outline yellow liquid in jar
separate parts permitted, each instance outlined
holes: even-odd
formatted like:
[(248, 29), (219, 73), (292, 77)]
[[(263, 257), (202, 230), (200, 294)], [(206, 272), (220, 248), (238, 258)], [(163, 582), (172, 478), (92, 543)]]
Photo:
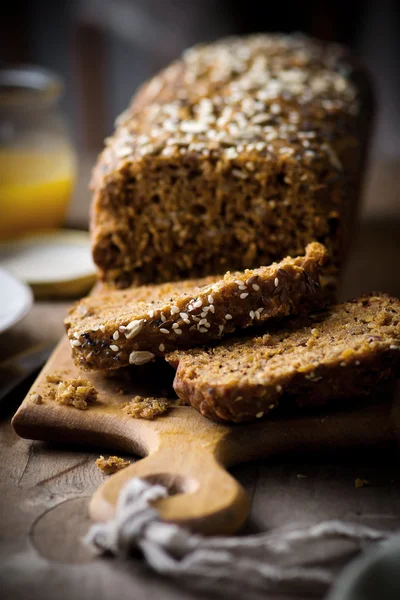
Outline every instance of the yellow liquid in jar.
[(65, 147), (58, 150), (42, 152), (31, 150), (14, 149), (0, 150), (0, 239), (7, 239), (27, 233), (37, 231), (57, 228), (63, 223), (75, 180), (75, 169), (74, 158), (70, 149)]

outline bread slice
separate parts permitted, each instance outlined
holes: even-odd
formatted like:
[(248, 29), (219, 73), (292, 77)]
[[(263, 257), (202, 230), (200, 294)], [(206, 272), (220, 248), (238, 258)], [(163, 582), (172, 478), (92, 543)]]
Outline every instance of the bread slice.
[(174, 388), (179, 397), (210, 419), (239, 422), (263, 417), (278, 405), (316, 406), (366, 393), (376, 388), (381, 381), (400, 376), (400, 300), (384, 295), (372, 295), (334, 306), (323, 312), (274, 324), (268, 323), (267, 333), (258, 337), (248, 336), (234, 340), (225, 340), (217, 346), (175, 352), (167, 355), (168, 362), (177, 368), (174, 384)]
[(261, 323), (271, 318), (300, 313), (322, 304), (323, 298), (319, 285), (319, 271), (326, 258), (326, 250), (321, 244), (313, 243), (307, 246), (305, 256), (294, 258), (289, 257), (271, 266), (196, 280), (111, 291), (100, 295), (93, 295), (78, 302), (69, 313), (65, 323), (77, 365), (85, 370), (115, 369), (130, 364), (142, 364), (173, 350), (208, 343), (236, 330)]

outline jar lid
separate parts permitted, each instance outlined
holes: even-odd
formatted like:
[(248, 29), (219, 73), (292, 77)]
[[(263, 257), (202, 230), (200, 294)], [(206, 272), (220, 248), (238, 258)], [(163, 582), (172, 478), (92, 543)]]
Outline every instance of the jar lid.
[(12, 110), (42, 108), (50, 105), (57, 101), (61, 94), (63, 89), (63, 84), (61, 78), (52, 72), (41, 67), (30, 65), (23, 65), (15, 67), (0, 69), (0, 109)]

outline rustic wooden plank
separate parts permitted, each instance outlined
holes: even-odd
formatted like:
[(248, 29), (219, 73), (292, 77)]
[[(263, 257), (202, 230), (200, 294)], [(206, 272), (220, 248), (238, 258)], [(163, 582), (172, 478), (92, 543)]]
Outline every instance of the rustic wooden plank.
[[(68, 448), (15, 439), (6, 420), (0, 427), (1, 439), (13, 440), (4, 456), (5, 461), (17, 464), (22, 463), (25, 471), (21, 479), (21, 468), (7, 467), (12, 476), (8, 478), (8, 483), (0, 482), (1, 524), (0, 568), (3, 574), (0, 592), (4, 598), (29, 598), (33, 600), (53, 600), (56, 591), (58, 598), (84, 597), (108, 600), (115, 597), (139, 600), (150, 598), (180, 599), (208, 597), (177, 587), (174, 583), (154, 575), (139, 560), (126, 563), (109, 559), (94, 559), (81, 545), (80, 538), (88, 529), (87, 503), (93, 490), (104, 477), (93, 464), (99, 452), (72, 451)], [(347, 518), (391, 529), (399, 526), (399, 479), (396, 462), (387, 461), (388, 456), (378, 456), (374, 463), (370, 455), (349, 465), (332, 462), (328, 465), (311, 463), (283, 464), (279, 461), (259, 461), (231, 469), (253, 498), (249, 531), (258, 531), (284, 524), (294, 519), (308, 523), (327, 518)], [(371, 480), (371, 487), (355, 489), (354, 480), (358, 475)], [(297, 473), (304, 474), (307, 478), (298, 478)], [(29, 447), (31, 456), (28, 463)]]

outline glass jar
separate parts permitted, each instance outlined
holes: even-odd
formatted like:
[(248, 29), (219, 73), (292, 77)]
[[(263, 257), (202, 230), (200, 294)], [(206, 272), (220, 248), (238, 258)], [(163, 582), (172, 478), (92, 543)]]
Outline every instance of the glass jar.
[(25, 66), (11, 69), (0, 69), (0, 240), (42, 230), (54, 229), (63, 224), (75, 180), (76, 170), (76, 156), (67, 130), (66, 123), (58, 105), (64, 86), (59, 78), (50, 72), (38, 67)]

